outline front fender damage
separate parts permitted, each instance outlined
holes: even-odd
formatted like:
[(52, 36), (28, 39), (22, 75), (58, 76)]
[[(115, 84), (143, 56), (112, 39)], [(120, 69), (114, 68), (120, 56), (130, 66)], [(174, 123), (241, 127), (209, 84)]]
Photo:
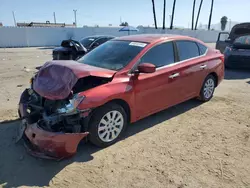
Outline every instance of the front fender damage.
[(24, 128), (20, 128), (21, 132), (17, 138), (24, 138), (26, 146), (32, 155), (39, 157), (46, 158), (60, 159), (72, 156), (76, 153), (77, 147), (80, 141), (81, 140), (88, 135), (88, 125), (94, 106), (84, 106), (80, 105), (86, 97), (81, 93), (87, 90), (109, 83), (112, 79), (116, 71), (114, 71), (93, 67), (72, 61), (58, 62), (47, 62), (44, 66), (40, 68), (37, 74), (31, 80), (31, 87), (24, 90), (20, 98), (18, 111), (21, 119), (25, 121)]

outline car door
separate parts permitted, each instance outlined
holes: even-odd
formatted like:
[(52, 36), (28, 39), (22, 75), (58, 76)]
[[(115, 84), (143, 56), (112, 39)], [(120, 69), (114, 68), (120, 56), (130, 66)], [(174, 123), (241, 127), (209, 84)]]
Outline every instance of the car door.
[(226, 47), (230, 44), (230, 40), (228, 39), (229, 35), (229, 33), (227, 32), (220, 32), (217, 39), (216, 44), (216, 49), (220, 50), (221, 53), (223, 53)]
[(189, 99), (194, 97), (198, 95), (201, 88), (201, 86), (207, 74), (207, 64), (208, 62), (206, 60), (205, 55), (207, 51), (207, 47), (199, 43), (193, 42), (195, 41), (183, 40), (179, 40), (181, 41), (176, 41), (176, 46), (178, 53), (179, 61), (178, 65), (179, 65), (178, 71), (177, 69), (176, 71), (179, 75), (180, 73), (181, 85), (179, 92), (179, 97), (181, 98), (177, 99), (181, 102)]
[(139, 63), (153, 63), (156, 67), (156, 72), (147, 74), (143, 73), (136, 75), (134, 75), (133, 80), (134, 89), (135, 97), (135, 102), (137, 118), (139, 119), (161, 110), (167, 107), (167, 91), (172, 89), (170, 88), (168, 89), (169, 85), (168, 81), (173, 82), (173, 79), (169, 80), (170, 73), (166, 70), (168, 65), (175, 63), (175, 56), (173, 42), (164, 42), (153, 47), (142, 56)]

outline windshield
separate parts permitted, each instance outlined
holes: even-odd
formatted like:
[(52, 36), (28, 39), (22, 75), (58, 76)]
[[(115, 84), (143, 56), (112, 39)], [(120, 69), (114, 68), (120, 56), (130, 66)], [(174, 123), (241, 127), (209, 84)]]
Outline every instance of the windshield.
[(78, 62), (94, 66), (112, 70), (119, 70), (123, 68), (137, 55), (138, 55), (147, 44), (147, 43), (136, 42), (126, 41), (119, 41), (113, 40), (115, 41), (109, 41), (101, 45), (78, 60)]
[(84, 47), (89, 48), (92, 43), (98, 38), (95, 37), (88, 37), (81, 39), (80, 42)]

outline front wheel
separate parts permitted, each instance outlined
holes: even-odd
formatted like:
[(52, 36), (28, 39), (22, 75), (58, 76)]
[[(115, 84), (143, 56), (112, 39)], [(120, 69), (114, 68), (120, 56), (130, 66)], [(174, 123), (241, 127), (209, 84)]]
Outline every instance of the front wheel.
[(212, 75), (208, 75), (204, 81), (203, 85), (201, 89), (199, 99), (204, 102), (209, 101), (213, 96), (216, 84), (216, 81), (214, 76)]
[(124, 109), (119, 105), (115, 103), (109, 103), (97, 109), (96, 110), (93, 115), (90, 122), (89, 129), (90, 134), (89, 138), (91, 142), (92, 143), (97, 146), (102, 147), (106, 147), (116, 142), (124, 131), (127, 125), (127, 115)]

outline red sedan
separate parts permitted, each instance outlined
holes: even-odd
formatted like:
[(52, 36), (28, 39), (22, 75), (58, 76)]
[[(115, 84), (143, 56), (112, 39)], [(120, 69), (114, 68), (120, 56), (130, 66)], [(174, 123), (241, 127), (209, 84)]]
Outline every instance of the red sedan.
[(182, 102), (193, 98), (197, 98), (205, 102), (210, 100), (213, 96), (214, 90), (222, 80), (224, 76), (224, 57), (219, 51), (209, 48), (202, 42), (196, 39), (184, 36), (164, 35), (155, 35), (138, 35), (116, 38), (101, 45), (77, 61), (57, 61), (47, 62), (32, 79), (30, 88), (26, 89), (21, 96), (19, 107), (19, 113), (23, 120), (20, 133), (32, 154), (40, 157), (57, 158), (62, 158), (71, 156), (76, 152), (78, 143), (85, 137), (97, 146), (106, 147), (116, 142), (129, 123), (137, 121), (145, 117)]

